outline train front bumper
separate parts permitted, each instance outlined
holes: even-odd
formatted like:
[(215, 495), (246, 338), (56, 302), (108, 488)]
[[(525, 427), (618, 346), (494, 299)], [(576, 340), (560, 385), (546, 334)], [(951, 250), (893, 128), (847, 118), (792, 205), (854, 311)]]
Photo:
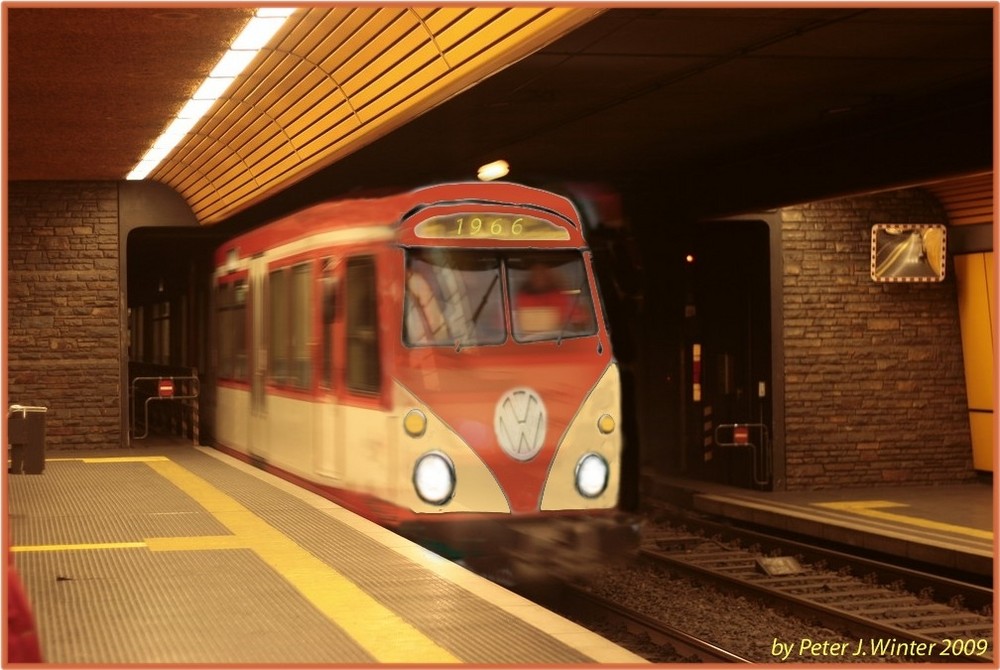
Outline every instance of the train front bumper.
[(624, 559), (637, 551), (641, 537), (641, 524), (636, 517), (621, 512), (610, 512), (601, 514), (572, 514), (516, 519), (483, 519), (456, 521), (448, 523), (423, 523), (407, 524), (400, 528), (400, 533), (448, 558), (458, 560), (479, 573), (516, 584), (530, 584), (557, 580), (572, 581), (584, 580), (616, 561)]

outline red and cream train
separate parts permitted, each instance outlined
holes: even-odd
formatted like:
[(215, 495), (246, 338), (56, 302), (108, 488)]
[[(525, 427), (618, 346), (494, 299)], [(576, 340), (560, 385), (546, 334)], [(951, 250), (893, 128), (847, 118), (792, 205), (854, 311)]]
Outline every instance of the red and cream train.
[(622, 446), (619, 377), (578, 212), (570, 201), (553, 193), (510, 183), (451, 183), (380, 198), (342, 200), (317, 205), (237, 237), (217, 249), (214, 278), (218, 376), (216, 446), (306, 486), (383, 525), (473, 562), (514, 561), (524, 570), (577, 571), (635, 534), (617, 515)]

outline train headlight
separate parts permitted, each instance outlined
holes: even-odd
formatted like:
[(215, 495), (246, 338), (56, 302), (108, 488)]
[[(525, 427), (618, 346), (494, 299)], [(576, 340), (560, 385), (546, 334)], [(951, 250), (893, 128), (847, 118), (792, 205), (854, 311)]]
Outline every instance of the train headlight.
[(420, 410), (412, 409), (405, 416), (403, 422), (404, 429), (408, 435), (415, 438), (423, 435), (426, 429), (427, 423), (426, 417)]
[(609, 467), (607, 462), (601, 455), (592, 452), (584, 455), (577, 463), (575, 474), (576, 487), (580, 494), (588, 498), (595, 498), (602, 494), (607, 487), (609, 478)]
[(423, 501), (433, 505), (443, 505), (450, 500), (454, 492), (456, 482), (454, 465), (446, 455), (438, 451), (433, 451), (425, 454), (418, 459), (414, 468), (413, 481), (416, 492)]
[(603, 414), (598, 420), (597, 425), (600, 432), (605, 435), (612, 433), (615, 429), (616, 424), (614, 418), (608, 414)]

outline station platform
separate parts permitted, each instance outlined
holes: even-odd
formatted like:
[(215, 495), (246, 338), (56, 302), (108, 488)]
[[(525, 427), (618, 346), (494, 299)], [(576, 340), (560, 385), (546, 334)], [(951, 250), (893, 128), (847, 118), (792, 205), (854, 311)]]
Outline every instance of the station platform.
[(704, 514), (738, 521), (759, 527), (821, 540), (890, 557), (901, 557), (915, 563), (990, 577), (995, 575), (996, 536), (994, 512), (998, 506), (992, 485), (983, 482), (948, 486), (891, 487), (805, 491), (762, 492), (695, 480), (655, 476), (644, 472), (642, 484), (644, 495)]
[(317, 496), (207, 447), (181, 446), (83, 452), (49, 452), (42, 475), (8, 475), (7, 521), (13, 559), (34, 612), (45, 663), (66, 665), (189, 664), (278, 665), (432, 664), (527, 665), (637, 664), (646, 661), (575, 624)]

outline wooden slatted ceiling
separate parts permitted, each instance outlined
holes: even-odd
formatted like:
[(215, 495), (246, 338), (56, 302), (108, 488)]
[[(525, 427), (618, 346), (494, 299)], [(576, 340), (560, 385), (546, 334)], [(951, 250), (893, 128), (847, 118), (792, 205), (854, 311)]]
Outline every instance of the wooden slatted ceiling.
[(994, 220), (994, 195), (995, 191), (994, 174), (992, 172), (931, 184), (925, 186), (941, 203), (947, 213), (950, 225), (992, 224)]
[(601, 9), (527, 7), (423, 8), (366, 6), (301, 10), (291, 18), (269, 48), (261, 52), (246, 73), (186, 140), (151, 176), (175, 188), (188, 201), (201, 223), (214, 223), (360, 148), (492, 73), (525, 56), (596, 15)]

